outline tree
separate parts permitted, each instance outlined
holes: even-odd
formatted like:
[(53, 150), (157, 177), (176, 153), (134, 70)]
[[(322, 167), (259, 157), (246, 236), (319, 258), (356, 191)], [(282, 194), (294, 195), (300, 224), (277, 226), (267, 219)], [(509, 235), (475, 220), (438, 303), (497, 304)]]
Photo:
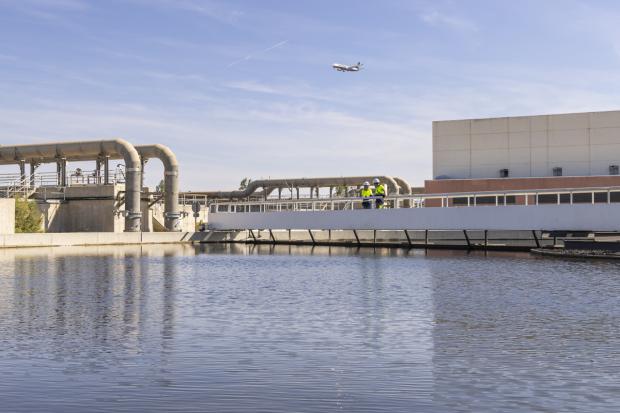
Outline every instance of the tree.
[(42, 215), (39, 211), (35, 203), (26, 199), (22, 199), (20, 196), (15, 199), (15, 233), (32, 233), (41, 232)]
[(340, 185), (335, 188), (335, 196), (340, 197), (348, 197), (348, 187), (345, 185)]
[(164, 180), (160, 180), (159, 184), (156, 186), (155, 190), (156, 192), (165, 193), (165, 185)]
[(252, 181), (252, 179), (246, 177), (242, 179), (239, 185), (239, 190), (243, 190), (247, 188), (248, 186)]

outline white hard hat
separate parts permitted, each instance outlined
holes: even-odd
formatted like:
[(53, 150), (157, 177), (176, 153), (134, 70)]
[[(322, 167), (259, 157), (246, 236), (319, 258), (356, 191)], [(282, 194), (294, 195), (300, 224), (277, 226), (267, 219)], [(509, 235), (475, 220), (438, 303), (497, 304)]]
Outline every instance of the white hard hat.
[(380, 181), (378, 178), (374, 178), (373, 180), (373, 184), (377, 184), (381, 182)]
[(363, 186), (369, 186), (370, 185), (368, 181), (365, 181), (363, 184)]

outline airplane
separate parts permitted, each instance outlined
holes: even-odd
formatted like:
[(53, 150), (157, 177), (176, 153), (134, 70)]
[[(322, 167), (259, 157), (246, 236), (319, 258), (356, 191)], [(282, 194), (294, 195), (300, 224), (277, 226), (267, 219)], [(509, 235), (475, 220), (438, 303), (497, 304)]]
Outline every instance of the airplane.
[(338, 71), (345, 72), (356, 72), (360, 70), (361, 70), (362, 66), (363, 66), (361, 62), (359, 62), (355, 65), (346, 65), (338, 63), (335, 63), (331, 66)]

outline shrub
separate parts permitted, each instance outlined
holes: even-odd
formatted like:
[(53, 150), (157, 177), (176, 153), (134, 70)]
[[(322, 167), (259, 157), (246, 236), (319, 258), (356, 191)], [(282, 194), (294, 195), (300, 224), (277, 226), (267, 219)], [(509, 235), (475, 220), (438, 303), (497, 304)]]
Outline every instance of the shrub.
[(32, 233), (41, 232), (42, 215), (39, 211), (35, 203), (19, 197), (15, 199), (15, 233)]

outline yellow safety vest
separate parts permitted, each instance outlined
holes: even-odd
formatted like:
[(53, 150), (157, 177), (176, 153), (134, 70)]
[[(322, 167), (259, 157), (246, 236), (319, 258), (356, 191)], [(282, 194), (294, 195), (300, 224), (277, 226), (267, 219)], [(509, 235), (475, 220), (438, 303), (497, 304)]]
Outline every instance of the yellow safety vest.
[(361, 197), (365, 199), (372, 197), (372, 191), (369, 187), (368, 189), (362, 188), (361, 191)]
[(386, 196), (385, 186), (380, 184), (376, 186), (375, 191), (375, 195), (378, 196)]

